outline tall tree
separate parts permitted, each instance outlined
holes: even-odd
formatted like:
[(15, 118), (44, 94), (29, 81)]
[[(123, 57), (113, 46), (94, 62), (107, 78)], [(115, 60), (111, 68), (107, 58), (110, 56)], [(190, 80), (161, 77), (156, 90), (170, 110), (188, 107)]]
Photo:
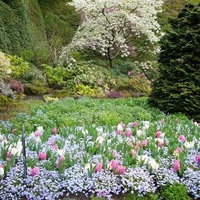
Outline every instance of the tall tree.
[(199, 107), (200, 103), (200, 36), (200, 4), (196, 5), (188, 4), (179, 14), (177, 19), (174, 19), (171, 23), (171, 28), (165, 35), (161, 40), (161, 51), (159, 57), (159, 70), (160, 74), (159, 78), (155, 81), (153, 85), (153, 89), (149, 99), (149, 104), (160, 109), (166, 113), (174, 113), (181, 112), (196, 120), (200, 120), (200, 111)]
[(73, 0), (70, 5), (74, 6), (81, 16), (82, 21), (72, 41), (68, 46), (63, 48), (61, 59), (64, 59), (69, 56), (70, 52), (79, 49), (91, 49), (100, 53), (108, 59), (111, 68), (113, 59), (119, 55), (123, 57), (130, 55), (135, 55), (134, 41), (133, 39), (135, 36), (140, 37), (141, 34), (146, 35), (149, 41), (153, 43), (158, 41), (158, 34), (160, 27), (157, 21), (156, 14), (161, 11), (163, 0), (150, 0), (146, 1), (142, 0)]

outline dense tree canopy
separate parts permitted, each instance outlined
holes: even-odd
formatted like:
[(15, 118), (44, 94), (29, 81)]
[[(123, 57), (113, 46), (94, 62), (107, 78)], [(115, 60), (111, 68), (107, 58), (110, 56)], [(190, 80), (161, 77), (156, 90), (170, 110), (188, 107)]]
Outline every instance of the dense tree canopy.
[(179, 14), (177, 19), (174, 19), (171, 23), (172, 27), (161, 40), (161, 51), (159, 57), (159, 67), (160, 77), (154, 82), (153, 86), (153, 90), (150, 96), (149, 103), (154, 106), (160, 109), (166, 113), (173, 113), (180, 112), (184, 113), (192, 118), (200, 120), (200, 111), (199, 107), (200, 103), (200, 36), (200, 4), (196, 5), (187, 4)]

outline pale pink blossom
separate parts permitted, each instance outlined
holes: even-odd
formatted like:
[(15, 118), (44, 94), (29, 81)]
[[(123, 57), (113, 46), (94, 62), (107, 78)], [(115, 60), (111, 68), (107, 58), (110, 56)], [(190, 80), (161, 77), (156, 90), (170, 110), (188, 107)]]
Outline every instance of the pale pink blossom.
[(111, 160), (110, 165), (112, 170), (116, 170), (118, 168), (119, 164), (117, 160)]
[(199, 166), (200, 165), (200, 154), (196, 156), (196, 162)]
[(96, 165), (95, 170), (95, 172), (100, 172), (102, 169), (102, 163), (100, 162)]
[(176, 172), (180, 170), (180, 159), (176, 160), (175, 160), (173, 168)]
[(133, 128), (134, 127), (137, 127), (138, 125), (138, 123), (136, 121), (132, 123)]
[(58, 148), (58, 147), (55, 143), (53, 146), (52, 144), (52, 149), (55, 150), (59, 149)]
[(46, 153), (42, 152), (40, 152), (39, 155), (39, 159), (42, 160), (46, 160), (47, 158), (47, 157)]
[(58, 159), (57, 167), (60, 167), (61, 162), (66, 159), (65, 158), (64, 156), (60, 156)]
[(112, 156), (115, 157), (117, 156), (117, 151), (115, 150), (112, 151)]
[(160, 141), (158, 143), (158, 147), (162, 147), (164, 144), (164, 142)]
[(137, 153), (133, 148), (131, 151), (132, 156), (134, 157), (138, 154)]
[(134, 144), (130, 141), (128, 141), (127, 144), (127, 146), (132, 146)]
[(51, 141), (51, 145), (55, 145), (55, 140), (53, 138)]
[(121, 175), (125, 173), (126, 168), (124, 166), (120, 165), (119, 165), (117, 169), (119, 174)]
[(57, 128), (55, 126), (52, 130), (52, 133), (55, 134), (57, 133)]
[(30, 171), (32, 176), (34, 176), (38, 174), (39, 172), (39, 167), (36, 167), (35, 165), (35, 167), (30, 170), (32, 171)]
[(40, 131), (36, 131), (35, 134), (36, 137), (41, 137), (42, 136), (42, 132)]
[(146, 147), (148, 142), (147, 139), (146, 139), (142, 141), (142, 146)]

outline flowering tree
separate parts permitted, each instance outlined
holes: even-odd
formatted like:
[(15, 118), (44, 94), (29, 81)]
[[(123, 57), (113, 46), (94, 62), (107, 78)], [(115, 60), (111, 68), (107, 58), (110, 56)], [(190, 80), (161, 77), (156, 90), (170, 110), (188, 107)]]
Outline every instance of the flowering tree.
[(162, 0), (97, 0), (73, 0), (70, 5), (74, 6), (81, 16), (82, 21), (71, 43), (66, 47), (64, 47), (61, 56), (61, 60), (68, 58), (70, 52), (80, 49), (91, 49), (96, 51), (100, 53), (108, 59), (111, 67), (112, 67), (112, 61), (116, 56), (120, 55), (123, 57), (136, 54), (134, 46), (133, 36), (140, 37), (141, 34), (146, 35), (150, 42), (158, 42), (158, 34), (160, 27), (156, 19), (157, 13), (161, 11), (161, 7), (163, 2)]

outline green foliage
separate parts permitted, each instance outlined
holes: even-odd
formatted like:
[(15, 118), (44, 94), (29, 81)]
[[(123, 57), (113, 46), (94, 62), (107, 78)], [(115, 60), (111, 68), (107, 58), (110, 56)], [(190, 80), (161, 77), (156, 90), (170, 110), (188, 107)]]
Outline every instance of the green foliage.
[[(0, 47), (4, 52), (12, 54), (19, 55), (26, 49), (33, 49), (34, 54), (38, 53), (38, 48), (44, 48), (47, 53), (47, 46), (45, 46), (46, 42), (46, 38), (43, 20), (42, 15), (40, 9), (36, 0), (30, 1), (32, 2), (26, 1), (18, 0), (16, 1), (9, 1), (6, 3), (0, 0)], [(37, 57), (37, 59), (41, 61), (41, 59)]]
[(162, 187), (160, 192), (161, 198), (161, 199), (170, 200), (188, 200), (192, 199), (188, 196), (188, 192), (187, 187), (181, 184), (177, 183), (176, 183), (172, 185), (167, 184), (169, 185), (167, 185)]
[(76, 87), (76, 90), (77, 94), (82, 95), (80, 96), (84, 96), (93, 97), (95, 94), (95, 89), (93, 89), (86, 85), (86, 86), (82, 84), (78, 84)]
[(137, 93), (140, 97), (142, 95), (147, 96), (150, 92), (151, 90), (150, 85), (150, 81), (148, 81), (144, 74), (140, 73), (136, 73), (134, 72), (129, 76), (124, 76), (122, 75), (115, 78), (115, 83), (112, 87), (118, 91), (127, 92), (132, 96), (133, 95)]
[(65, 85), (66, 81), (66, 80), (68, 77), (70, 73), (63, 67), (62, 66), (54, 68), (48, 65), (44, 64), (43, 63), (42, 67), (44, 71), (47, 81), (50, 86), (63, 85), (61, 86)]
[(4, 80), (3, 79), (7, 78), (9, 73), (8, 71), (10, 67), (10, 61), (6, 56), (5, 54), (0, 51), (0, 81)]
[(132, 194), (130, 193), (125, 194), (125, 198), (122, 200), (159, 200), (159, 198), (157, 194), (151, 194), (144, 196), (140, 196), (142, 197), (138, 196), (137, 192)]
[(37, 85), (27, 84), (26, 86), (25, 84), (24, 90), (24, 94), (29, 95), (40, 95), (48, 93), (49, 89), (46, 87), (42, 85)]
[(166, 113), (178, 113), (180, 112), (196, 120), (200, 120), (200, 112), (199, 108), (200, 100), (200, 60), (199, 56), (200, 50), (200, 34), (199, 30), (200, 20), (200, 4), (196, 6), (189, 4), (181, 11), (177, 19), (172, 20), (172, 30), (168, 31), (162, 39), (161, 42), (161, 52), (159, 56), (159, 70), (160, 74), (158, 79), (153, 83), (153, 89), (149, 101), (150, 105), (154, 106), (160, 109)]
[(10, 67), (12, 71), (12, 75), (11, 73), (12, 78), (16, 79), (22, 82), (22, 83), (39, 84), (45, 84), (45, 79), (43, 76), (43, 75), (42, 71), (37, 68), (32, 64), (25, 61), (20, 57), (16, 56), (8, 55), (8, 56), (10, 60)]

